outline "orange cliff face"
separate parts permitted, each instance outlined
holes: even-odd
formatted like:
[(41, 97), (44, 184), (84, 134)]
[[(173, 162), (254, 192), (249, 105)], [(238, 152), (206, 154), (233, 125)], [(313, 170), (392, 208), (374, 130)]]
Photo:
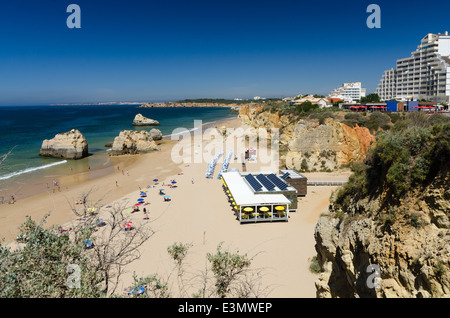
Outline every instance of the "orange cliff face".
[(258, 105), (244, 105), (239, 110), (239, 117), (245, 122), (251, 122), (251, 127), (256, 128), (280, 128), (280, 145), (288, 151), (280, 157), (285, 163), (286, 167), (290, 169), (302, 170), (302, 161), (306, 162), (309, 171), (322, 171), (335, 170), (341, 166), (355, 161), (362, 160), (365, 158), (370, 146), (376, 140), (375, 136), (371, 134), (368, 128), (359, 126), (351, 127), (335, 119), (327, 118), (322, 125), (316, 120), (303, 119), (297, 120), (284, 116), (280, 116), (278, 111), (276, 112), (265, 111), (264, 106)]
[(299, 121), (288, 140), (288, 151), (286, 155), (286, 167), (290, 169), (314, 171), (325, 171), (334, 170), (346, 164), (356, 161), (364, 159), (372, 142), (375, 142), (375, 138), (366, 127), (351, 127), (332, 119), (327, 119), (324, 124), (320, 125), (317, 121), (303, 120)]
[(347, 156), (342, 160), (341, 164), (347, 164), (353, 161), (359, 160), (365, 158), (371, 144), (375, 142), (376, 138), (370, 132), (368, 128), (364, 127), (360, 127), (357, 125), (353, 128), (341, 123), (343, 134), (343, 142), (341, 152)]

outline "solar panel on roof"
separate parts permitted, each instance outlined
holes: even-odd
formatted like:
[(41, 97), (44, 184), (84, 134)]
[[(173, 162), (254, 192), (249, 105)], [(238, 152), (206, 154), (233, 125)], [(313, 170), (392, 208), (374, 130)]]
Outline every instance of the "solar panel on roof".
[(254, 191), (258, 191), (261, 190), (262, 186), (253, 176), (253, 175), (250, 174), (245, 177), (245, 178), (249, 184), (253, 189)]
[(267, 190), (272, 191), (275, 187), (275, 185), (268, 179), (262, 174), (259, 174), (256, 178), (262, 183)]
[(282, 176), (280, 177), (283, 179), (285, 179), (290, 175), (289, 172), (287, 172)]
[(283, 181), (275, 175), (273, 174), (271, 174), (266, 177), (281, 190), (285, 190), (288, 186), (288, 184)]

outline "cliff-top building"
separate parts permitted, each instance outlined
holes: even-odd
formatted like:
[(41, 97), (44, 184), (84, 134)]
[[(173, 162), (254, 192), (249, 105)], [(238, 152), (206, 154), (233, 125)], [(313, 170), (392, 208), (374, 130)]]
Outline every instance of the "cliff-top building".
[(338, 98), (345, 101), (346, 102), (351, 102), (349, 103), (355, 102), (360, 100), (361, 98), (366, 96), (366, 89), (362, 87), (361, 82), (356, 82), (352, 83), (345, 83), (340, 87), (333, 90), (328, 96), (330, 98)]
[(381, 100), (416, 100), (423, 99), (440, 103), (446, 103), (450, 102), (450, 37), (446, 31), (445, 34), (435, 34), (429, 33), (422, 39), (420, 44), (410, 57), (402, 58), (397, 60), (396, 67), (385, 71), (383, 75), (376, 91)]

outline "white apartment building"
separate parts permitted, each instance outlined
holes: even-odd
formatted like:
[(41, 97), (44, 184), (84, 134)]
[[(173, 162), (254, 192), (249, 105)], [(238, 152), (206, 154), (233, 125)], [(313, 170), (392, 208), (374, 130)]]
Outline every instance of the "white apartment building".
[(396, 68), (385, 71), (381, 79), (376, 92), (380, 97), (381, 100), (388, 100), (392, 99), (401, 100), (416, 100), (423, 99), (439, 103), (443, 102), (446, 103), (450, 102), (450, 37), (446, 31), (445, 34), (435, 34), (429, 33), (422, 39), (420, 44), (410, 57), (399, 59), (397, 61)]
[(349, 102), (351, 103), (360, 100), (361, 98), (366, 96), (366, 89), (361, 87), (361, 82), (356, 82), (352, 83), (345, 83), (340, 87), (333, 90), (328, 96), (328, 97), (333, 98), (339, 98), (345, 101), (345, 102)]

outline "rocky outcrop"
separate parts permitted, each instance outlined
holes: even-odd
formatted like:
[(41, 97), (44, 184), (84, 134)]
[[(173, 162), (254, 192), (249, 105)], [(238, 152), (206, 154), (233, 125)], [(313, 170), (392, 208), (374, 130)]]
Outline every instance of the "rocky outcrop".
[(145, 117), (141, 114), (137, 114), (134, 119), (132, 125), (135, 126), (158, 126), (159, 124), (159, 122), (157, 120), (151, 119)]
[(123, 130), (114, 140), (110, 154), (111, 155), (136, 154), (142, 153), (146, 153), (158, 150), (158, 148), (150, 133), (143, 130), (139, 131), (129, 130)]
[(154, 128), (150, 130), (150, 134), (154, 141), (155, 140), (161, 140), (163, 137), (161, 130)]
[(327, 119), (323, 125), (315, 121), (307, 121), (301, 120), (296, 126), (288, 143), (288, 152), (286, 155), (286, 166), (289, 169), (304, 170), (333, 170), (345, 164), (365, 158), (367, 152), (371, 143), (375, 142), (375, 138), (367, 128), (355, 126), (353, 128), (332, 119)]
[(53, 138), (49, 140), (45, 139), (42, 143), (40, 151), (40, 155), (49, 157), (69, 159), (80, 159), (88, 156), (88, 144), (85, 137), (78, 129), (73, 129), (67, 132), (58, 134)]
[[(280, 162), (284, 167), (301, 171), (332, 171), (342, 166), (364, 158), (370, 146), (376, 140), (367, 128), (358, 126), (350, 127), (343, 123), (338, 119), (328, 118), (320, 122), (314, 119), (298, 119), (294, 116), (284, 115), (280, 115), (280, 111), (271, 111), (260, 105), (247, 105), (240, 108), (238, 117), (245, 123), (250, 123), (253, 128), (265, 128), (269, 131), (270, 129), (275, 128), (279, 130)], [(339, 118), (340, 114), (335, 113), (335, 117)]]
[[(371, 198), (370, 213), (349, 213), (339, 216), (334, 212), (320, 218), (316, 225), (314, 234), (316, 243), (317, 258), (322, 270), (316, 282), (316, 297), (397, 297), (405, 298), (414, 297), (450, 297), (450, 231), (449, 227), (450, 195), (447, 189), (449, 180), (447, 176), (444, 180), (439, 180), (423, 191), (414, 191), (397, 207), (390, 209), (396, 213), (380, 213), (379, 198)], [(379, 267), (380, 278), (377, 285), (376, 276), (368, 265)], [(331, 210), (335, 211), (332, 198)]]

